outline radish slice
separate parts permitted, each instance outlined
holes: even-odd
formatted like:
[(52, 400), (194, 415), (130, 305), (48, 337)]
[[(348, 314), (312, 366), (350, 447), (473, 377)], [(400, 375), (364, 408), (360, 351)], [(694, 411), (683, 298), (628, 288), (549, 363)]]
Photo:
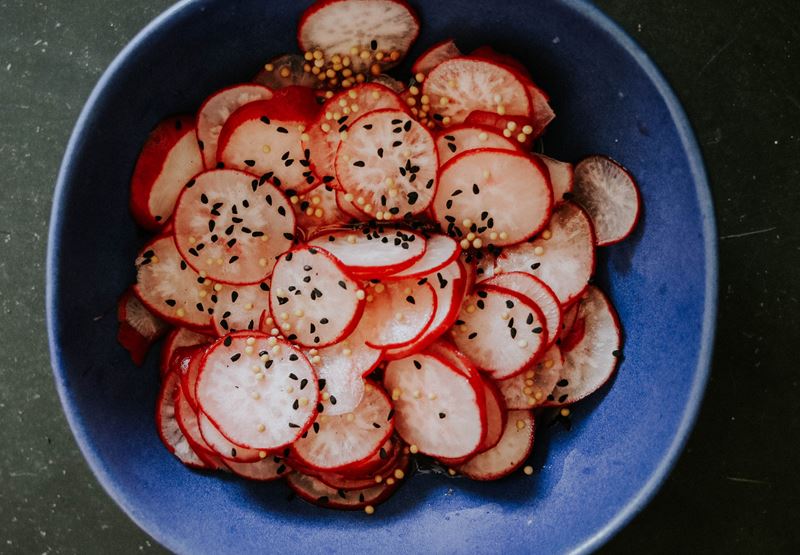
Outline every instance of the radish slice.
[(594, 226), (598, 246), (607, 246), (618, 242), (630, 235), (638, 220), (640, 201), (640, 195), (634, 180), (628, 171), (610, 158), (603, 156), (591, 156), (579, 162), (575, 169), (574, 200), (586, 210)]
[[(384, 67), (389, 67), (404, 56), (419, 34), (419, 21), (416, 15), (406, 3), (396, 0), (326, 0), (315, 3), (304, 12), (299, 24), (297, 36), (301, 50), (306, 51), (321, 50), (328, 58), (335, 55), (349, 56), (353, 47), (360, 51), (375, 52), (379, 51), (388, 55), (381, 62)], [(366, 69), (374, 58), (370, 56), (365, 60), (359, 56), (352, 56), (352, 64), (356, 70)]]
[(215, 468), (224, 464), (205, 441), (200, 432), (197, 414), (187, 400), (182, 388), (177, 388), (174, 393), (174, 400), (176, 420), (185, 438), (199, 458), (203, 461), (205, 465), (211, 468)]
[(196, 329), (209, 327), (211, 320), (209, 310), (213, 306), (204, 302), (200, 292), (205, 291), (207, 296), (212, 290), (210, 280), (200, 277), (181, 257), (171, 237), (162, 237), (146, 245), (137, 258), (135, 263), (137, 270), (137, 283), (134, 287), (134, 292), (148, 309), (159, 317), (171, 323)]
[(207, 335), (195, 332), (187, 328), (178, 327), (169, 332), (162, 347), (160, 358), (160, 369), (162, 378), (169, 370), (172, 357), (176, 350), (181, 348), (207, 344), (211, 342), (212, 338)]
[(446, 235), (436, 234), (427, 238), (426, 249), (423, 257), (416, 261), (413, 265), (406, 269), (389, 276), (387, 279), (420, 278), (433, 274), (452, 263), (457, 258), (461, 251), (457, 242)]
[(121, 297), (118, 302), (117, 315), (119, 326), (116, 340), (129, 352), (134, 363), (139, 366), (143, 363), (151, 345), (168, 330), (168, 325), (151, 313), (133, 293), (133, 289), (129, 288)]
[(385, 86), (374, 83), (365, 83), (340, 92), (329, 98), (323, 106), (319, 117), (308, 129), (309, 140), (303, 143), (310, 150), (315, 172), (321, 177), (323, 183), (328, 184), (336, 188), (341, 188), (335, 176), (335, 158), (343, 137), (347, 137), (349, 126), (362, 114), (381, 109), (406, 110), (406, 105), (399, 96)]
[[(304, 241), (318, 233), (320, 229), (336, 224), (347, 222), (350, 218), (349, 214), (340, 209), (337, 202), (337, 192), (329, 185), (323, 185), (309, 192), (290, 199), (295, 213), (299, 235)], [(356, 209), (356, 213), (360, 214)]]
[(336, 195), (336, 202), (339, 209), (348, 217), (341, 220), (349, 223), (370, 221), (371, 217), (361, 210), (357, 209), (354, 201), (347, 200), (347, 198), (353, 198), (351, 194), (347, 194), (337, 190)]
[(204, 272), (209, 279), (223, 283), (250, 284), (263, 281), (272, 271), (277, 257), (291, 246), (295, 231), (295, 217), (284, 194), (271, 184), (243, 172), (231, 170), (215, 170), (200, 174), (187, 184), (177, 203), (175, 217), (175, 242), (182, 256), (193, 269)]
[(524, 272), (508, 272), (499, 274), (485, 281), (484, 284), (499, 286), (516, 292), (527, 297), (539, 307), (545, 318), (546, 328), (548, 332), (548, 347), (554, 343), (558, 337), (558, 332), (561, 328), (562, 321), (561, 308), (558, 300), (551, 288), (538, 278)]
[(158, 433), (167, 450), (187, 466), (198, 468), (207, 468), (207, 466), (192, 448), (182, 431), (176, 418), (174, 393), (179, 386), (179, 376), (174, 373), (168, 373), (163, 382), (159, 394), (157, 403), (156, 418)]
[(490, 245), (485, 251), (479, 250), (470, 250), (462, 252), (462, 262), (472, 268), (472, 274), (468, 289), (470, 291), (475, 282), (479, 283), (488, 279), (495, 275), (495, 271), (496, 255), (493, 253), (499, 253), (501, 250)]
[(430, 97), (430, 104), (433, 117), (445, 125), (462, 123), (472, 111), (481, 109), (501, 112), (505, 114), (529, 116), (532, 109), (531, 100), (526, 86), (516, 73), (498, 64), (485, 60), (462, 57), (444, 61), (433, 69), (423, 83), (422, 93)]
[[(322, 405), (327, 416), (334, 416), (353, 412), (361, 402), (364, 396), (365, 388), (362, 369), (351, 362), (351, 356), (343, 355), (344, 348), (336, 345), (319, 350), (314, 350), (316, 354), (306, 353), (316, 372), (322, 393)], [(380, 351), (373, 351), (378, 353), (378, 361), (380, 356)]]
[(359, 510), (368, 505), (375, 505), (388, 498), (397, 487), (383, 483), (366, 488), (348, 491), (340, 488), (332, 488), (319, 479), (315, 477), (295, 472), (287, 476), (287, 482), (290, 488), (301, 498), (315, 505), (322, 507), (343, 510)]
[(506, 137), (492, 127), (469, 124), (462, 124), (449, 127), (437, 136), (436, 142), (440, 165), (444, 164), (457, 155), (467, 151), (485, 148), (503, 149), (516, 152), (520, 150), (517, 143)]
[(202, 155), (198, 146), (193, 119), (187, 116), (177, 116), (163, 121), (152, 131), (144, 145), (137, 161), (131, 181), (130, 208), (136, 222), (147, 230), (157, 230), (165, 224), (173, 212), (176, 200), (186, 182), (203, 169)]
[(269, 285), (266, 281), (258, 284), (238, 286), (224, 285), (215, 286), (211, 299), (216, 303), (214, 308), (213, 321), (217, 334), (221, 336), (234, 331), (258, 329), (261, 318), (265, 311), (269, 311)]
[(547, 342), (547, 331), (541, 310), (530, 299), (510, 290), (489, 285), (481, 284), (474, 293), (466, 298), (453, 331), (453, 337), (456, 347), (466, 355), (481, 369), (496, 379), (507, 378), (523, 371), (528, 365), (532, 364), (543, 351)]
[(374, 75), (369, 78), (369, 82), (387, 87), (389, 89), (393, 92), (399, 95), (405, 91), (406, 87), (404, 83), (386, 74), (381, 74), (377, 75)]
[(247, 448), (267, 450), (276, 449), (292, 443), (311, 425), (315, 416), (319, 393), (316, 377), (310, 364), (303, 353), (287, 342), (256, 332), (238, 332), (215, 342), (205, 356), (197, 384), (197, 396), (200, 407), (224, 436), (232, 442)]
[(562, 356), (559, 347), (554, 345), (541, 358), (534, 367), (513, 377), (497, 381), (496, 384), (499, 388), (509, 409), (530, 409), (544, 404), (556, 385), (562, 370)]
[[(493, 149), (479, 149), (464, 153), (452, 159), (441, 169), (439, 188), (432, 206), (434, 217), (449, 235), (464, 238), (470, 233), (484, 244), (500, 246), (511, 245), (525, 240), (538, 232), (546, 223), (550, 216), (553, 201), (550, 185), (541, 163), (522, 153)], [(477, 248), (481, 244), (472, 243)]]
[(352, 195), (358, 208), (368, 214), (374, 214), (378, 220), (398, 220), (422, 213), (428, 208), (435, 193), (438, 162), (433, 136), (426, 128), (402, 110), (374, 110), (350, 124), (346, 141), (341, 142), (336, 155), (335, 170), (337, 179), (345, 192)]
[(454, 58), (464, 56), (451, 38), (447, 40), (437, 43), (424, 52), (414, 63), (411, 70), (414, 75), (421, 73), (425, 75), (437, 66), (443, 62)]
[(267, 100), (273, 97), (272, 91), (266, 87), (254, 84), (241, 84), (226, 88), (211, 95), (200, 108), (197, 117), (196, 132), (198, 144), (202, 152), (205, 169), (209, 170), (216, 168), (217, 158), (217, 145), (219, 136), (223, 126), (233, 112), (242, 106), (258, 100)]
[(440, 340), (429, 346), (426, 353), (437, 357), (449, 364), (468, 378), (474, 378), (479, 376), (478, 371), (472, 360), (459, 350), (452, 344), (445, 340)]
[(289, 252), (281, 257), (275, 267), (270, 294), (271, 314), (282, 334), (290, 340), (307, 347), (323, 347), (337, 342), (348, 335), (357, 325), (364, 307), (364, 293), (336, 259), (325, 251), (314, 247), (302, 247)]
[(288, 467), (285, 460), (281, 457), (268, 455), (263, 459), (256, 462), (248, 463), (242, 463), (231, 461), (226, 461), (226, 464), (234, 474), (247, 479), (257, 481), (271, 481), (281, 478), (289, 473), (292, 469)]
[(395, 442), (393, 447), (388, 450), (384, 447), (381, 448), (379, 457), (385, 462), (380, 467), (373, 472), (364, 474), (359, 477), (353, 477), (338, 473), (327, 472), (319, 473), (316, 477), (330, 487), (347, 491), (372, 487), (391, 477), (396, 482), (395, 472), (397, 469), (404, 470), (408, 465), (408, 455), (403, 453)]
[(504, 114), (500, 115), (496, 111), (474, 110), (465, 119), (464, 124), (471, 125), (478, 125), (490, 128), (506, 137), (513, 139), (518, 149), (527, 152), (531, 150), (534, 139), (534, 128), (532, 124), (532, 120), (526, 116)]
[(458, 472), (474, 480), (495, 480), (508, 475), (519, 468), (529, 456), (533, 446), (535, 423), (533, 413), (529, 411), (511, 410), (508, 414), (507, 422), (502, 436), (499, 442), (495, 447), (477, 455), (464, 464), (456, 468)]
[(545, 230), (534, 241), (517, 245), (503, 250), (496, 262), (496, 268), (506, 272), (518, 271), (530, 273), (541, 280), (553, 290), (562, 306), (568, 305), (585, 290), (595, 268), (594, 234), (590, 220), (581, 208), (571, 203), (562, 203), (554, 212)]
[(573, 403), (586, 397), (604, 385), (613, 374), (620, 358), (621, 335), (618, 318), (610, 301), (598, 288), (591, 286), (579, 303), (576, 325), (580, 321), (585, 329), (582, 339), (570, 350), (564, 353), (565, 358), (559, 379), (554, 390), (548, 398), (548, 406), (555, 406)]
[(197, 412), (198, 408), (196, 397), (196, 384), (203, 357), (204, 357), (206, 349), (205, 345), (182, 348), (176, 352), (173, 358), (175, 371), (180, 375), (182, 393), (194, 412)]
[(279, 89), (292, 86), (298, 86), (312, 88), (320, 88), (325, 85), (325, 81), (320, 80), (313, 73), (304, 71), (304, 67), (307, 62), (301, 54), (285, 54), (272, 59), (264, 65), (262, 69), (252, 80), (256, 83), (274, 89)]
[(573, 166), (569, 163), (559, 161), (541, 154), (534, 154), (538, 159), (544, 163), (548, 170), (554, 195), (554, 199), (557, 204), (567, 199), (573, 190), (574, 178)]
[(215, 452), (225, 459), (243, 463), (252, 463), (260, 460), (259, 453), (264, 451), (248, 449), (232, 443), (218, 430), (205, 414), (199, 412), (198, 417), (198, 422), (200, 433), (208, 446)]
[(367, 381), (363, 398), (358, 406), (353, 412), (336, 416), (330, 416), (325, 413), (319, 416), (310, 430), (294, 443), (292, 450), (293, 456), (298, 457), (304, 466), (325, 471), (332, 471), (364, 461), (374, 455), (391, 435), (394, 428), (391, 403), (382, 388)]
[(546, 94), (534, 85), (528, 84), (528, 92), (531, 98), (532, 110), (531, 118), (533, 130), (530, 134), (531, 138), (538, 138), (543, 134), (546, 128), (555, 118), (555, 114), (550, 105)]
[(405, 346), (417, 340), (430, 326), (437, 308), (437, 299), (432, 284), (425, 282), (421, 283), (415, 279), (407, 279), (377, 285), (371, 289), (370, 294), (374, 299), (366, 305), (362, 324), (370, 333), (366, 340), (367, 345), (376, 348), (389, 348)]
[(322, 234), (311, 240), (309, 244), (323, 249), (334, 256), (346, 266), (351, 273), (361, 278), (378, 278), (405, 270), (422, 258), (426, 250), (426, 241), (423, 236), (415, 232), (381, 225), (371, 225), (356, 229)]
[(417, 447), (420, 452), (436, 457), (458, 458), (474, 452), (485, 438), (487, 425), (483, 383), (478, 376), (468, 377), (440, 358), (426, 354), (419, 354), (388, 363), (384, 376), (384, 384), (395, 402), (395, 423), (398, 434), (408, 443)]

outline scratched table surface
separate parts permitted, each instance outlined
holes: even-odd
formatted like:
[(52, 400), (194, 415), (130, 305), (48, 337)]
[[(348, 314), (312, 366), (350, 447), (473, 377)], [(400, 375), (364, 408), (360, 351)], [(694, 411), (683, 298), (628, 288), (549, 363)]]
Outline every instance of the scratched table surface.
[[(800, 553), (800, 478), (800, 420), (796, 409), (800, 363), (791, 350), (799, 341), (800, 311), (800, 93), (800, 3), (795, 0), (672, 0), (668, 1), (604, 0), (596, 2), (640, 43), (665, 73), (689, 114), (705, 156), (718, 217), (721, 268), (719, 325), (712, 376), (699, 420), (682, 457), (654, 501), (603, 549), (610, 553), (672, 553), (682, 551), (705, 553)], [(117, 553), (164, 552), (162, 548), (134, 525), (101, 489), (80, 455), (62, 413), (52, 381), (44, 323), (44, 265), (49, 212), (58, 165), (79, 110), (108, 62), (140, 28), (170, 4), (170, 0), (0, 0), (0, 331), (0, 553)]]

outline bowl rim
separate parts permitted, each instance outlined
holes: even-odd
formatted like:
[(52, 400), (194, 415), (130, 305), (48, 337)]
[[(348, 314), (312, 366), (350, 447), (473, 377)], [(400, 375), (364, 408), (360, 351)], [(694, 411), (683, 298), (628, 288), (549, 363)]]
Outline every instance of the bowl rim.
[[(681, 454), (699, 413), (710, 372), (716, 325), (718, 298), (718, 243), (713, 201), (700, 149), (688, 118), (678, 98), (656, 65), (632, 37), (608, 16), (586, 0), (560, 0), (567, 6), (611, 36), (641, 67), (664, 101), (675, 124), (688, 162), (702, 220), (705, 261), (704, 306), (698, 360), (681, 420), (666, 453), (639, 491), (602, 527), (573, 549), (572, 553), (587, 553), (598, 549), (629, 523), (650, 501), (662, 485)], [(68, 423), (82, 454), (94, 475), (106, 492), (139, 528), (169, 549), (180, 551), (182, 544), (145, 514), (140, 514), (131, 502), (118, 489), (100, 454), (94, 448), (79, 413), (70, 400), (59, 346), (55, 338), (60, 335), (60, 325), (56, 318), (59, 292), (57, 283), (60, 243), (63, 226), (63, 205), (74, 170), (73, 158), (89, 130), (87, 123), (98, 102), (133, 52), (145, 43), (177, 14), (202, 2), (198, 0), (181, 0), (161, 13), (136, 34), (115, 57), (94, 87), (76, 121), (59, 168), (51, 209), (46, 260), (46, 316), (50, 359), (59, 398)]]

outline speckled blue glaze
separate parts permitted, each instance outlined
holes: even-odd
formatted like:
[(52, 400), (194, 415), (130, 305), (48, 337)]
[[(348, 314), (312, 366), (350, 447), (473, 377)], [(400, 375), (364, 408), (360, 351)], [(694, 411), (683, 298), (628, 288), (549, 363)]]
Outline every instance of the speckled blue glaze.
[(716, 308), (717, 258), (712, 205), (698, 148), (681, 107), (660, 74), (633, 41), (595, 8), (579, 0), (507, 1), (488, 7), (484, 0), (417, 1), (424, 27), (411, 58), (438, 40), (453, 36), (465, 50), (487, 43), (524, 61), (542, 87), (550, 93), (558, 117), (544, 139), (547, 153), (569, 161), (599, 151), (623, 162), (639, 180), (645, 212), (632, 239), (601, 252), (598, 265), (599, 282), (612, 296), (625, 329), (624, 360), (614, 381), (574, 409), (574, 427), (568, 432), (560, 426), (538, 430), (533, 463), (537, 473), (485, 484), (430, 475), (416, 476), (373, 516), (320, 510), (297, 500), (288, 503), (284, 484), (250, 484), (230, 477), (193, 472), (181, 466), (158, 442), (153, 417), (157, 383), (157, 355), (152, 352), (144, 368), (135, 368), (115, 340), (114, 304), (120, 293), (134, 278), (132, 260), (143, 239), (128, 214), (128, 183), (137, 153), (150, 128), (165, 115), (194, 110), (208, 93), (224, 85), (248, 79), (269, 56), (293, 49), (297, 15), (309, 2), (253, 0), (198, 0), (178, 3), (141, 32), (107, 70), (83, 110), (64, 157), (53, 206), (48, 257), (48, 321), (53, 369), (64, 409), (82, 451), (105, 489), (142, 528), (170, 549), (184, 553), (311, 553), (396, 552), (462, 553), (585, 552), (600, 546), (648, 502), (679, 454), (696, 415), (708, 374)]

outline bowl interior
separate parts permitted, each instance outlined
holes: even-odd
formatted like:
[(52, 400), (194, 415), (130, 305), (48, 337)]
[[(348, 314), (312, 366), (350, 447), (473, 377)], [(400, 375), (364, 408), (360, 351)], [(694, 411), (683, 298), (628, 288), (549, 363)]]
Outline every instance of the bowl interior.
[(707, 375), (716, 293), (716, 261), (712, 209), (696, 145), (674, 96), (639, 49), (595, 9), (578, 1), (506, 1), (488, 10), (484, 1), (414, 2), (424, 26), (411, 58), (438, 40), (454, 36), (465, 52), (486, 42), (521, 59), (551, 97), (558, 116), (545, 138), (546, 153), (569, 161), (599, 151), (623, 162), (639, 180), (645, 213), (633, 237), (600, 253), (597, 279), (616, 304), (625, 331), (624, 358), (616, 378), (598, 393), (575, 407), (572, 429), (540, 424), (536, 440), (533, 476), (516, 475), (497, 483), (477, 483), (431, 475), (417, 475), (373, 516), (319, 510), (297, 500), (288, 502), (284, 484), (258, 484), (186, 470), (162, 447), (154, 429), (154, 404), (157, 388), (157, 355), (152, 352), (144, 368), (135, 368), (116, 341), (115, 301), (134, 276), (132, 260), (143, 239), (128, 213), (128, 183), (139, 148), (152, 126), (167, 114), (194, 111), (206, 95), (227, 84), (248, 80), (268, 57), (293, 49), (297, 16), (309, 1), (205, 0), (178, 4), (140, 35), (107, 72), (85, 109), (66, 155), (54, 205), (48, 269), (48, 311), (54, 371), (65, 410), (82, 449), (103, 485), (139, 525), (170, 549), (192, 553), (275, 550), (293, 552), (395, 550), (406, 544), (432, 552), (557, 552), (592, 548), (615, 532), (652, 494), (678, 453), (694, 417)]

